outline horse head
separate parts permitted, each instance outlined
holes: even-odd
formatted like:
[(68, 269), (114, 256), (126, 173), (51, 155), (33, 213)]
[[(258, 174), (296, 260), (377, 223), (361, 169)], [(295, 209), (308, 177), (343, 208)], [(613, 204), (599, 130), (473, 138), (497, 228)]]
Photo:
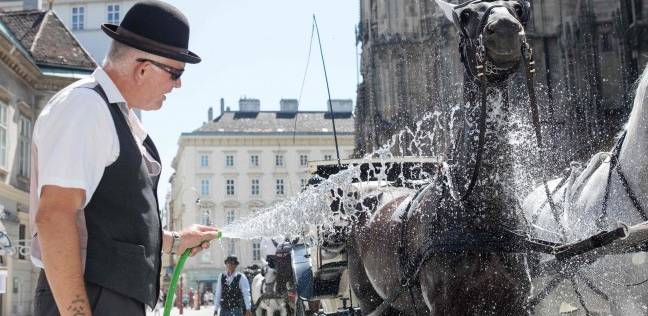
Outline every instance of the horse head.
[(264, 277), (266, 285), (270, 285), (274, 287), (275, 281), (277, 280), (277, 276), (278, 274), (277, 270), (268, 266), (264, 266), (262, 270), (262, 273)]
[(299, 238), (289, 239), (287, 238), (282, 241), (277, 241), (273, 240), (273, 242), (276, 246), (276, 253), (272, 256), (274, 268), (277, 272), (276, 279), (277, 284), (276, 287), (276, 291), (281, 294), (286, 293), (287, 289), (287, 284), (293, 282), (294, 276), (294, 272), (292, 266), (292, 257), (291, 253), (293, 246), (299, 242)]
[(473, 79), (478, 80), (479, 64), (483, 65), (485, 69), (486, 80), (490, 83), (496, 83), (501, 82), (509, 78), (511, 74), (515, 72), (522, 59), (522, 48), (525, 43), (525, 27), (528, 21), (530, 13), (530, 3), (526, 0), (504, 0), (494, 1), (472, 0), (459, 5), (450, 4), (442, 0), (435, 0), (445, 15), (455, 26), (459, 30), (461, 59), (467, 72)]

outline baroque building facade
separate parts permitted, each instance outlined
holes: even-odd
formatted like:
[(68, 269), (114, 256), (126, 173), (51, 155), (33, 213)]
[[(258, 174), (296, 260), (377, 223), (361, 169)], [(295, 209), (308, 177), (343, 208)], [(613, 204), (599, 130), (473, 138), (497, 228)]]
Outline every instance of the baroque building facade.
[[(533, 50), (536, 63), (536, 88), (539, 98), (544, 135), (557, 166), (563, 168), (569, 160), (588, 158), (595, 150), (609, 147), (613, 137), (621, 128), (629, 112), (634, 94), (634, 82), (648, 61), (647, 0), (531, 0), (532, 15), (527, 28), (527, 36)], [(384, 144), (392, 134), (407, 126), (412, 127), (423, 112), (440, 111), (445, 119), (450, 109), (462, 99), (463, 68), (459, 59), (457, 30), (445, 17), (434, 1), (414, 0), (393, 1), (385, 0), (360, 0), (360, 20), (357, 40), (362, 44), (361, 69), (363, 80), (358, 87), (356, 113), (356, 143), (358, 155), (369, 153)], [(512, 99), (526, 100), (525, 77), (520, 70), (510, 87)], [(441, 142), (433, 144), (435, 153), (443, 153), (448, 144)]]
[[(221, 115), (213, 119), (209, 114), (207, 123), (192, 132), (183, 133), (179, 140), (179, 148), (172, 164), (175, 171), (171, 179), (171, 191), (167, 198), (169, 229), (174, 231), (195, 223), (221, 227), (247, 216), (253, 216), (255, 210), (270, 207), (274, 204), (298, 194), (306, 184), (311, 175), (308, 170), (309, 161), (336, 160), (336, 152), (330, 112), (321, 111), (298, 111), (298, 101), (288, 99), (280, 100), (280, 111), (260, 111), (260, 102), (256, 99), (241, 99), (238, 112), (225, 107), (221, 99)], [(228, 255), (236, 255), (241, 263), (239, 270), (254, 264), (262, 265), (261, 259), (265, 258), (266, 251), (259, 240), (224, 239), (212, 243), (212, 248), (185, 264), (183, 285), (184, 291), (192, 289), (201, 293), (208, 290), (213, 292), (219, 274), (224, 271), (224, 258)], [(352, 156), (354, 146), (352, 100), (332, 100), (341, 159)], [(167, 282), (177, 259), (165, 255), (163, 263)]]

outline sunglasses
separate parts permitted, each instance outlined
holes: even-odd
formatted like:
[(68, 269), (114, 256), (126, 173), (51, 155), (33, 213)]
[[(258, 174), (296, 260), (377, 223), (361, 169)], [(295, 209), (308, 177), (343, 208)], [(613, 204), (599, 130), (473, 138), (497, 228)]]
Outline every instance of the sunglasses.
[(179, 79), (182, 75), (184, 71), (184, 69), (179, 69), (159, 62), (152, 60), (143, 58), (139, 58), (135, 60), (138, 62), (148, 62), (170, 74), (170, 76), (171, 80), (175, 81)]

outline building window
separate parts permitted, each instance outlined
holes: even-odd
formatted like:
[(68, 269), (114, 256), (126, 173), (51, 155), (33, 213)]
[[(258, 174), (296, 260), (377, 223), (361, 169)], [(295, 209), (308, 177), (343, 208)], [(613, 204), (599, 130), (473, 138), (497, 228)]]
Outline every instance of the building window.
[(26, 225), (20, 223), (19, 228), (19, 236), (18, 245), (19, 243), (18, 257), (21, 261), (26, 259), (25, 253), (26, 239)]
[(14, 277), (13, 280), (13, 287), (12, 291), (15, 295), (16, 294), (19, 292), (19, 284), (20, 282), (18, 277)]
[(234, 222), (235, 220), (235, 210), (233, 209), (228, 209), (226, 215), (226, 224), (228, 224), (228, 225)]
[(255, 154), (250, 156), (250, 163), (251, 167), (258, 167), (259, 165), (259, 156)]
[(300, 184), (302, 192), (304, 190), (305, 190), (308, 184), (308, 179), (304, 178), (303, 178), (301, 179), (300, 180)]
[(324, 156), (324, 160), (332, 160), (332, 155), (328, 154), (325, 154)]
[(30, 173), (30, 169), (31, 137), (31, 121), (27, 116), (20, 115), (19, 120), (19, 142), (18, 146), (19, 154), (19, 166), (18, 175), (25, 177), (29, 177)]
[(201, 195), (206, 196), (208, 196), (210, 193), (210, 180), (208, 179), (202, 179), (201, 182)]
[(261, 249), (260, 242), (258, 241), (254, 241), (252, 245), (252, 260), (257, 261), (261, 260)]
[(252, 179), (251, 182), (251, 195), (256, 196), (258, 196), (260, 193), (260, 180), (258, 179)]
[(275, 166), (278, 167), (283, 167), (284, 165), (284, 156), (280, 154), (276, 154), (275, 157)]
[(7, 168), (7, 105), (0, 101), (0, 166)]
[(119, 24), (120, 22), (120, 5), (116, 4), (112, 4), (107, 6), (107, 22), (113, 24)]
[(234, 239), (230, 239), (228, 243), (228, 256), (235, 256), (236, 254), (235, 252), (236, 244)]
[(233, 196), (235, 193), (235, 180), (233, 179), (227, 179), (226, 182), (226, 195), (231, 196)]
[(285, 193), (284, 179), (276, 179), (276, 195), (284, 195)]
[(234, 165), (234, 156), (232, 155), (226, 155), (225, 159), (226, 165), (226, 167), (233, 167)]
[(84, 30), (85, 13), (85, 9), (82, 5), (81, 7), (73, 7), (72, 10), (72, 30)]
[(200, 166), (201, 168), (205, 168), (209, 167), (209, 155), (207, 154), (201, 154), (200, 157)]
[(304, 167), (308, 165), (308, 156), (306, 155), (300, 155), (300, 166)]

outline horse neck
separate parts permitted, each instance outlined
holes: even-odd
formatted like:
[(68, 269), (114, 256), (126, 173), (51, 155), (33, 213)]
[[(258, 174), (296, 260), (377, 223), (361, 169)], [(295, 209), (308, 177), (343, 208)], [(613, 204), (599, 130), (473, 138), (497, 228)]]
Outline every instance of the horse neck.
[(646, 110), (648, 106), (648, 68), (643, 74), (638, 88), (633, 107), (626, 129), (627, 133), (623, 143), (619, 158), (619, 161), (630, 184), (639, 196), (645, 196), (648, 192), (648, 159), (645, 159), (645, 155), (648, 150), (648, 111)]
[[(508, 137), (509, 103), (508, 100), (508, 91), (506, 82), (495, 86), (488, 86), (486, 90), (486, 106), (487, 110), (486, 133), (486, 142), (484, 147), (483, 162), (491, 162), (497, 165), (499, 172), (509, 168), (498, 161), (498, 157), (506, 157), (511, 155)], [(477, 148), (477, 140), (479, 133), (479, 125), (481, 118), (482, 88), (473, 81), (466, 79), (464, 86), (465, 87), (464, 94), (465, 107), (464, 109), (465, 125), (464, 149), (475, 156)], [(472, 163), (469, 158), (466, 165), (470, 170), (472, 167)]]
[[(486, 135), (478, 184), (469, 198), (470, 204), (476, 207), (483, 216), (482, 224), (489, 225), (495, 225), (505, 223), (513, 227), (517, 225), (517, 218), (514, 211), (514, 194), (511, 189), (514, 178), (512, 150), (509, 140), (509, 123), (510, 117), (509, 110), (507, 82), (493, 86), (487, 86), (486, 93), (487, 107)], [(479, 125), (482, 113), (481, 114), (482, 91), (480, 86), (473, 82), (466, 81), (464, 85), (465, 119), (463, 166), (457, 169), (464, 177), (459, 176), (457, 180), (458, 187), (464, 187), (472, 175), (475, 165), (478, 146)]]

